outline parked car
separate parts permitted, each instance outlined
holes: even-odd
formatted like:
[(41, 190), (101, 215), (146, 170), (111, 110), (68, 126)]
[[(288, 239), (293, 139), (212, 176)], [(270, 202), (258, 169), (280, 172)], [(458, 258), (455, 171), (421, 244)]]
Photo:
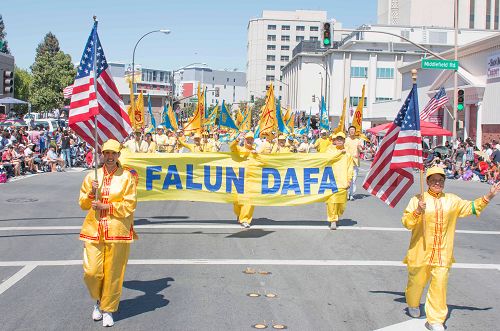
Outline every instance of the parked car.
[(55, 119), (40, 119), (34, 121), (34, 125), (42, 127), (50, 132), (56, 131), (59, 126), (58, 123), (59, 122)]

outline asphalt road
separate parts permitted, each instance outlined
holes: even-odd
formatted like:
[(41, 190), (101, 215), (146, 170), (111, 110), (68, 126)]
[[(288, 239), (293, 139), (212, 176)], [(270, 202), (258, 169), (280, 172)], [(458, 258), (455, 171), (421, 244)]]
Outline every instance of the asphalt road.
[[(324, 203), (297, 207), (256, 207), (252, 229), (244, 230), (237, 226), (231, 205), (188, 202), (152, 202), (139, 204), (135, 222), (140, 238), (132, 247), (119, 311), (115, 315), (115, 330), (252, 330), (252, 324), (263, 323), (273, 330), (273, 325), (283, 324), (290, 330), (391, 330), (422, 330), (423, 320), (413, 321), (405, 312), (404, 290), (406, 281), (406, 269), (401, 263), (408, 245), (409, 234), (399, 222), (410, 193), (396, 209), (390, 209), (358, 188), (358, 200), (349, 203), (338, 231), (328, 230)], [(56, 173), (39, 175), (0, 185), (0, 330), (97, 330), (103, 327), (90, 319), (92, 304), (82, 280), (82, 244), (77, 238), (84, 214), (77, 205), (77, 195), (84, 173)], [(456, 264), (452, 270), (448, 290), (449, 318), (446, 323), (449, 330), (497, 330), (500, 313), (500, 199), (496, 198), (478, 219), (472, 217), (460, 220), (455, 245)], [(446, 189), (465, 198), (474, 198), (486, 192), (488, 186), (481, 183), (449, 181)], [(255, 274), (243, 273), (249, 267)], [(259, 297), (248, 297), (249, 293), (257, 293)]]

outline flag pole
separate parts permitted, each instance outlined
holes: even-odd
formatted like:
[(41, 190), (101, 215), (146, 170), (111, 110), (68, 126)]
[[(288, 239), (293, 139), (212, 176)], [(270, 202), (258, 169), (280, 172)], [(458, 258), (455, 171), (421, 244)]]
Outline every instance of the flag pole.
[[(423, 169), (421, 168), (419, 169), (420, 179), (420, 201), (424, 201), (424, 176)], [(423, 228), (423, 240), (424, 250), (426, 246), (425, 238), (426, 228), (424, 213), (422, 213), (421, 218), (422, 216)], [(412, 69), (411, 71), (413, 84), (416, 84), (417, 78), (417, 69)]]
[[(94, 116), (94, 137), (95, 141), (94, 146), (94, 161), (95, 167), (94, 172), (96, 182), (98, 179), (98, 173), (97, 169), (98, 161), (98, 142), (97, 119), (97, 113)], [(94, 84), (94, 88), (96, 99), (97, 103), (97, 84), (96, 61), (96, 52), (97, 36), (97, 32), (98, 31), (94, 31), (93, 40), (94, 45), (93, 60), (93, 66)], [(97, 30), (97, 26), (98, 22), (97, 18), (94, 14), (93, 18), (95, 27), (95, 30)], [(98, 193), (95, 196), (95, 201), (98, 201)]]

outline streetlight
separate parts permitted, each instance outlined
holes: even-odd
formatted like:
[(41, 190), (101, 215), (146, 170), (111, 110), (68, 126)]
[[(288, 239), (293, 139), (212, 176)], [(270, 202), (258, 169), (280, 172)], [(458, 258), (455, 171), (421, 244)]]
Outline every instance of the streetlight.
[[(206, 63), (194, 62), (172, 71), (172, 93), (171, 100), (172, 108), (174, 107), (175, 91), (176, 84), (175, 83), (175, 73), (182, 70), (194, 65), (200, 65), (207, 66), (207, 64)], [(181, 123), (182, 121), (183, 114), (181, 112)], [(176, 109), (174, 109), (172, 110), (176, 111)]]

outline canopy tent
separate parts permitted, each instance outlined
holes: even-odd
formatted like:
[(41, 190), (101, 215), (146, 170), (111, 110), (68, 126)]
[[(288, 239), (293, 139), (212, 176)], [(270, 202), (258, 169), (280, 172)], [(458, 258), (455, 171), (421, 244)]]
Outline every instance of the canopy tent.
[(10, 97), (6, 97), (1, 99), (0, 100), (0, 104), (29, 104), (28, 102), (14, 98)]
[[(421, 120), (420, 122), (421, 132), (421, 136), (452, 136), (452, 132), (445, 129), (433, 123)], [(386, 133), (392, 122), (384, 124), (368, 129), (367, 131), (378, 136), (384, 136)]]

